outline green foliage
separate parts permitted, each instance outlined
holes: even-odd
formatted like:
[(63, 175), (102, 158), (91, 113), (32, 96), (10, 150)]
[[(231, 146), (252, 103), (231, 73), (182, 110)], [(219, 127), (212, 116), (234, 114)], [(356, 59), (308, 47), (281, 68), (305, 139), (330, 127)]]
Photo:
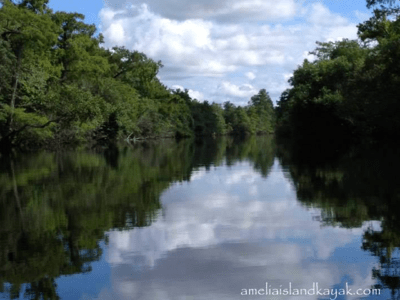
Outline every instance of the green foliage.
[[(5, 100), (5, 96), (10, 92), (11, 86), (12, 70), (12, 66), (15, 62), (15, 56), (10, 47), (10, 43), (0, 38), (0, 74), (3, 74), (0, 77), (0, 101), (2, 104)], [(0, 32), (4, 31), (0, 27)]]
[(93, 78), (101, 76), (108, 72), (110, 67), (104, 54), (99, 47), (102, 40), (102, 36), (94, 37), (96, 29), (94, 25), (88, 25), (83, 22), (84, 16), (77, 13), (56, 12), (52, 16), (52, 20), (59, 28), (60, 33), (56, 44), (52, 48), (56, 61), (62, 65), (61, 81), (79, 81), (86, 77)]
[(234, 135), (269, 134), (274, 132), (275, 118), (275, 114), (272, 102), (267, 92), (263, 89), (256, 95), (252, 97), (252, 99), (246, 107), (236, 106), (228, 101), (222, 105), (215, 103), (210, 104), (208, 101), (200, 102), (195, 99), (191, 99), (187, 90), (183, 91), (179, 90), (173, 91), (174, 94), (179, 96), (190, 108), (192, 120), (192, 129), (197, 136), (213, 136), (229, 134)]
[(2, 74), (0, 81), (0, 147), (56, 145), (89, 141), (102, 144), (121, 138), (189, 137), (194, 135), (211, 136), (230, 134), (243, 135), (257, 133), (272, 133), (274, 129), (274, 118), (271, 99), (264, 89), (244, 108), (235, 106), (233, 119), (221, 106), (215, 103), (202, 102), (190, 98), (187, 91), (171, 91), (159, 81), (157, 75), (162, 65), (160, 61), (156, 62), (142, 53), (121, 47), (115, 47), (109, 50), (102, 48), (103, 38), (102, 34), (96, 35), (96, 26), (84, 23), (84, 15), (78, 13), (52, 12), (47, 6), (48, 0), (13, 1), (5, 0), (0, 9), (0, 70)]
[(271, 133), (274, 131), (275, 119), (273, 104), (271, 99), (268, 93), (265, 89), (261, 89), (258, 94), (252, 97), (247, 111), (252, 123), (252, 126), (258, 135), (259, 134)]
[(400, 103), (398, 99), (398, 87), (400, 83), (400, 18), (398, 12), (393, 7), (394, 1), (367, 1), (368, 6), (384, 5), (374, 11), (374, 15), (368, 20), (358, 26), (358, 34), (362, 42), (345, 40), (333, 43), (317, 43), (318, 47), (311, 54), (315, 54), (316, 60), (312, 62), (306, 61), (295, 71), (290, 81), (292, 88), (284, 92), (277, 106), (278, 123), (278, 132), (300, 139), (311, 139), (328, 140), (332, 145), (357, 139), (366, 140), (392, 139), (400, 134), (400, 123), (397, 113), (400, 109)]
[(366, 0), (368, 9), (369, 8), (376, 7), (379, 5), (379, 10), (382, 11), (393, 14), (397, 14), (400, 12), (400, 8), (398, 4), (397, 5), (397, 0)]
[(199, 136), (222, 135), (226, 133), (225, 125), (225, 121), (222, 114), (222, 109), (219, 105), (214, 103), (210, 105), (207, 100), (202, 103), (195, 101), (191, 102), (191, 111), (193, 118), (193, 125), (195, 134)]

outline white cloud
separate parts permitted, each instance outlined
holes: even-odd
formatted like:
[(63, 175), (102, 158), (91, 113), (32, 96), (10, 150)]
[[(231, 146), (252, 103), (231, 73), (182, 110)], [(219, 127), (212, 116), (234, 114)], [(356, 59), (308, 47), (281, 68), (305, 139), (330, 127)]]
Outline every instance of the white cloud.
[(309, 22), (315, 25), (327, 27), (348, 25), (348, 23), (347, 19), (336, 14), (330, 12), (328, 8), (321, 3), (315, 3), (309, 7), (310, 10), (307, 17)]
[(126, 42), (123, 25), (119, 23), (113, 23), (106, 29), (108, 30), (104, 31), (104, 35), (106, 35), (112, 43), (117, 45), (121, 45), (125, 42)]
[(198, 91), (196, 91), (189, 89), (189, 95), (192, 99), (196, 99), (201, 101), (204, 100), (204, 94)]
[(371, 17), (371, 13), (362, 12), (358, 10), (357, 9), (354, 13), (359, 22), (362, 22), (367, 20)]
[(218, 89), (220, 93), (220, 94), (225, 95), (232, 97), (243, 98), (248, 98), (257, 93), (257, 91), (252, 85), (248, 84), (243, 84), (242, 86), (238, 86), (234, 84), (227, 81), (223, 81), (220, 85)]
[[(196, 99), (200, 101), (204, 100), (204, 94), (198, 91), (195, 91), (191, 89), (188, 89), (188, 93), (189, 95), (192, 99)], [(182, 86), (178, 85), (174, 85), (170, 88), (177, 90), (180, 89), (181, 91), (185, 91), (185, 88)]]
[(252, 72), (249, 72), (245, 73), (245, 76), (250, 80), (254, 80), (256, 77), (256, 75)]
[[(159, 74), (162, 82), (169, 86), (178, 84), (186, 88), (190, 87), (193, 97), (221, 103), (229, 99), (237, 103), (246, 104), (255, 91), (265, 88), (275, 100), (288, 85), (285, 81), (284, 74), (291, 73), (308, 56), (303, 54), (314, 50), (316, 41), (337, 40), (343, 38), (355, 38), (357, 30), (355, 25), (343, 17), (333, 13), (321, 3), (303, 4), (291, 0), (273, 1), (250, 0), (244, 1), (235, 0), (227, 1), (203, 0), (188, 1), (166, 0), (149, 0), (144, 4), (136, 0), (132, 6), (129, 2), (109, 0), (109, 5), (100, 12), (103, 32), (108, 47), (118, 44), (143, 52), (155, 60), (161, 60), (164, 65)], [(268, 23), (271, 19), (290, 20), (295, 17), (296, 11), (298, 19), (290, 23)], [(250, 79), (252, 88), (246, 90), (245, 86)], [(248, 20), (263, 21), (262, 24)]]
[(183, 86), (179, 85), (172, 85), (171, 88), (175, 90), (178, 90), (185, 91), (185, 88)]
[[(307, 59), (310, 62), (312, 62), (316, 60), (317, 58), (318, 57), (312, 54), (310, 54), (310, 51), (304, 51), (303, 54), (303, 59)], [(292, 73), (291, 76), (293, 75)]]
[[(222, 0), (218, 1), (212, 0), (146, 0), (146, 4), (156, 13), (164, 16), (169, 19), (179, 20), (194, 19), (209, 19), (217, 21), (236, 23), (243, 21), (248, 21), (253, 22), (262, 21), (281, 20), (295, 16), (298, 6), (295, 0), (282, 0), (278, 2), (265, 0)], [(119, 0), (105, 0), (107, 7), (113, 10), (127, 9), (139, 1)]]
[(293, 75), (293, 73), (286, 73), (288, 74), (283, 74), (285, 81), (288, 81)]

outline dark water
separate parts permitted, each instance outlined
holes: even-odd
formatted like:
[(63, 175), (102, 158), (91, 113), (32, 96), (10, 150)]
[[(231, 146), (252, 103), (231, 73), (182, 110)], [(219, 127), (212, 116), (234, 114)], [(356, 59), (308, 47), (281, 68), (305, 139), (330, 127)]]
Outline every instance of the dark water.
[(268, 137), (240, 141), (227, 138), (200, 142), (186, 141), (161, 141), (102, 151), (82, 151), (21, 155), (1, 158), (0, 177), (0, 299), (147, 299), (152, 300), (217, 299), (399, 299), (400, 277), (399, 251), (400, 241), (400, 186), (398, 176), (400, 165), (399, 152), (386, 148), (354, 150), (347, 153), (328, 155), (318, 149), (308, 150), (279, 145)]

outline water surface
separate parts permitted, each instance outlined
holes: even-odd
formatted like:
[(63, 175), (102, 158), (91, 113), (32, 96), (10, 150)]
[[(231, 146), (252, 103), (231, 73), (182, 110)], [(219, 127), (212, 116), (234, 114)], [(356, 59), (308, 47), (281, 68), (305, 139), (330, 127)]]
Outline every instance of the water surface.
[[(0, 184), (0, 298), (9, 299), (238, 299), (246, 298), (265, 299), (379, 299), (398, 298), (400, 286), (398, 260), (400, 237), (398, 217), (400, 189), (396, 175), (400, 166), (398, 153), (391, 149), (362, 150), (326, 157), (300, 149), (276, 144), (271, 138), (258, 137), (245, 140), (221, 139), (197, 141), (160, 141), (98, 151), (74, 151), (58, 153), (41, 153), (2, 158)], [(339, 292), (347, 286), (352, 292), (379, 289), (381, 295), (293, 295), (295, 289), (312, 289), (317, 283), (320, 289), (332, 289)], [(271, 292), (280, 290), (280, 295), (265, 295), (267, 283)], [(290, 286), (292, 295), (283, 294)], [(258, 295), (242, 295), (256, 291)]]

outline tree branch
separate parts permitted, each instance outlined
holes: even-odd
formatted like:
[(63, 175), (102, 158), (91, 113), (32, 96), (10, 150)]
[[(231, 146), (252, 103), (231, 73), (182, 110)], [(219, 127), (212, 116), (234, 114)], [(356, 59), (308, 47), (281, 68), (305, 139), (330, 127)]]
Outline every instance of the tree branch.
[(113, 76), (114, 79), (118, 77), (129, 70), (130, 69), (124, 69), (122, 70)]
[(28, 128), (38, 128), (36, 129), (44, 128), (48, 126), (52, 123), (58, 123), (63, 118), (56, 118), (58, 119), (51, 120), (41, 125), (32, 125), (28, 124), (24, 125), (18, 129), (10, 132), (2, 138), (3, 140), (7, 138), (11, 137), (27, 129)]
[(23, 33), (19, 30), (13, 30), (11, 29), (7, 31), (4, 31), (1, 35), (4, 40), (8, 40), (6, 39), (7, 35), (12, 34), (21, 34)]

